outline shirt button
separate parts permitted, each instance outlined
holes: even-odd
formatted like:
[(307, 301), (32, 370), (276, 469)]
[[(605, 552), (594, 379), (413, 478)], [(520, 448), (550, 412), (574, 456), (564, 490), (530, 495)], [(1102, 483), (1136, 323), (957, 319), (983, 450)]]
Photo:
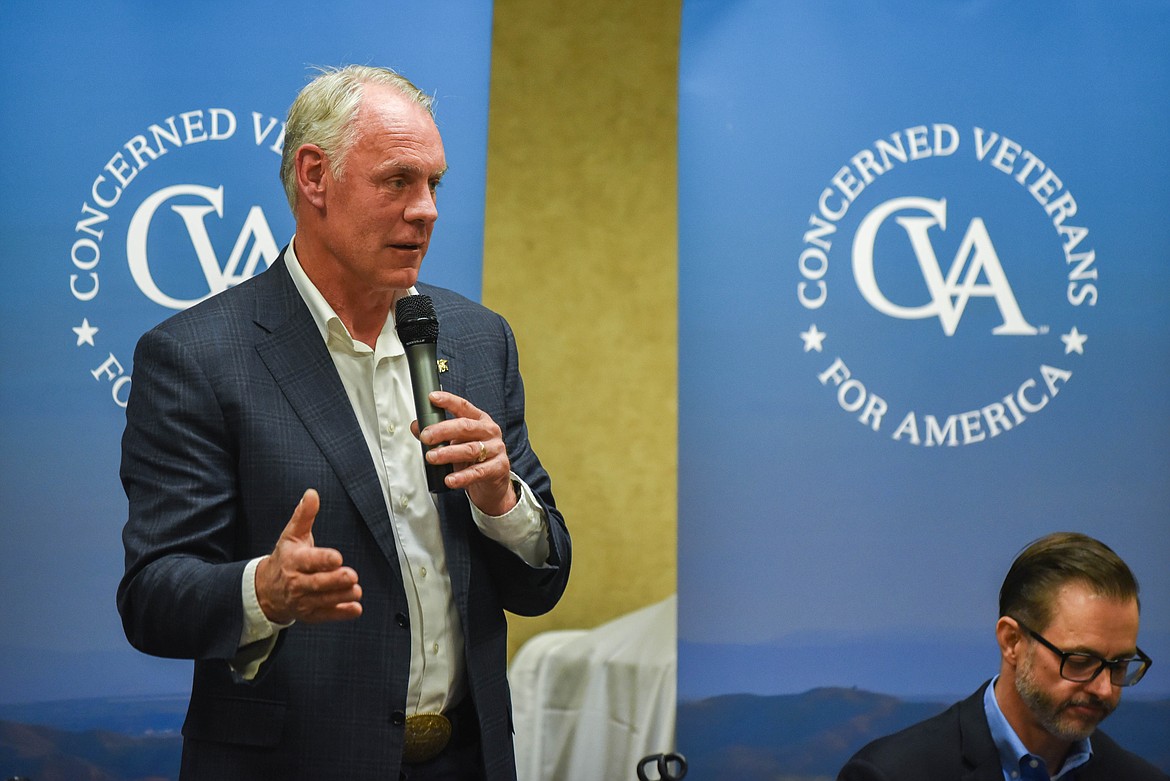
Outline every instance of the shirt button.
[(394, 434), (396, 430), (394, 425), (389, 423), (386, 427), (387, 432), (392, 435)]
[(427, 575), (427, 570), (425, 566), (421, 567), (420, 566), (419, 574), (420, 572), (420, 577), (425, 578)]
[(439, 645), (436, 641), (436, 643), (434, 643), (432, 647), (433, 651), (436, 655), (439, 651)]

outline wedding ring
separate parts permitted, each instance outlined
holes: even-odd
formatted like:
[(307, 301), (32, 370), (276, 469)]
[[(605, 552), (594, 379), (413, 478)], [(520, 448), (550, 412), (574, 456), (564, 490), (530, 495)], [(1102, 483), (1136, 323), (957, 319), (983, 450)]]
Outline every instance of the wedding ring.
[(475, 463), (481, 463), (485, 461), (488, 457), (487, 449), (484, 443), (481, 441), (477, 444), (479, 444), (479, 451), (475, 459)]

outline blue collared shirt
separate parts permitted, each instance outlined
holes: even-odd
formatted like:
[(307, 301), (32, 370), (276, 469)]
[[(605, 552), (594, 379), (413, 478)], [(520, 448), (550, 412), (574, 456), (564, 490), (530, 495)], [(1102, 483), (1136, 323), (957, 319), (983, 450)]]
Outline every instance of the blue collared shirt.
[(984, 698), (984, 709), (990, 731), (1000, 756), (1005, 781), (1056, 781), (1088, 761), (1092, 752), (1090, 740), (1086, 738), (1073, 743), (1063, 765), (1055, 776), (1050, 776), (1044, 760), (1028, 751), (1002, 712), (995, 697), (994, 689), (998, 676), (987, 687)]

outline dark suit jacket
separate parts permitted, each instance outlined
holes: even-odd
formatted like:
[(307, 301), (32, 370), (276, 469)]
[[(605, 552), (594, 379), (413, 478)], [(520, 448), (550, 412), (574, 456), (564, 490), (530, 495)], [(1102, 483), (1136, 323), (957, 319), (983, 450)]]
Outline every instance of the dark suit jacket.
[[(839, 773), (837, 781), (1005, 781), (999, 755), (988, 726), (983, 705), (985, 684), (976, 693), (938, 715), (899, 732), (873, 741), (855, 754)], [(1148, 763), (1120, 747), (1099, 729), (1091, 738), (1093, 753), (1089, 761), (1067, 777), (1076, 781), (1163, 781), (1168, 777)]]
[[(268, 271), (166, 321), (142, 337), (136, 352), (120, 471), (130, 507), (124, 534), (126, 569), (117, 596), (127, 638), (148, 654), (196, 660), (191, 700), (184, 728), (183, 778), (208, 779), (398, 779), (410, 658), (408, 612), (392, 528), (369, 451), (320, 332), (287, 273), (282, 255)], [(476, 530), (465, 492), (440, 494), (439, 512), (456, 607), (463, 626), (470, 694), (478, 711), (487, 779), (515, 778), (510, 697), (506, 676), (506, 610), (528, 616), (551, 610), (564, 590), (570, 565), (570, 538), (551, 494), (549, 478), (528, 443), (514, 337), (503, 318), (450, 291), (419, 285), (433, 299), (441, 325), (437, 353), (448, 362), (442, 385), (490, 414), (503, 430), (513, 471), (528, 484), (549, 513), (551, 568), (534, 569)], [(230, 669), (242, 629), (241, 578), (247, 560), (270, 552), (305, 488), (317, 488), (322, 504), (313, 530), (317, 545), (335, 547), (358, 573), (363, 590), (363, 615), (355, 621), (293, 626), (285, 631), (254, 682), (243, 682)]]

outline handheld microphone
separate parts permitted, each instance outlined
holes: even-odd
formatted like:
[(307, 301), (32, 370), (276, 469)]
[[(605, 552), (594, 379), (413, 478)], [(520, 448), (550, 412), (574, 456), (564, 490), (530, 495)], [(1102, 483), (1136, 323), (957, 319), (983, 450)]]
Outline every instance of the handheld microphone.
[[(441, 389), (438, 377), (436, 354), (436, 344), (439, 331), (439, 325), (431, 297), (420, 294), (400, 298), (395, 305), (396, 328), (407, 358), (420, 434), (427, 426), (445, 420), (445, 411), (432, 404), (428, 398), (429, 393)], [(441, 492), (449, 490), (443, 478), (453, 470), (450, 464), (431, 464), (425, 460), (425, 454), (431, 448), (422, 445), (428, 487), (431, 492)]]

